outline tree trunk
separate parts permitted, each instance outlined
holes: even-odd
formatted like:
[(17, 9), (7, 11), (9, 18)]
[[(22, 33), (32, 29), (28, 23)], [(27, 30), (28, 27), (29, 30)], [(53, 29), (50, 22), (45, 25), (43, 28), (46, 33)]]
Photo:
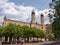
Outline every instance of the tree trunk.
[(38, 42), (38, 38), (37, 36), (37, 40)]
[(19, 40), (19, 35), (17, 38), (18, 42)]
[(27, 42), (29, 42), (29, 37), (27, 37)]
[(8, 37), (6, 35), (5, 37), (5, 41), (8, 41)]
[(13, 41), (12, 40), (12, 36), (9, 37), (9, 42)]

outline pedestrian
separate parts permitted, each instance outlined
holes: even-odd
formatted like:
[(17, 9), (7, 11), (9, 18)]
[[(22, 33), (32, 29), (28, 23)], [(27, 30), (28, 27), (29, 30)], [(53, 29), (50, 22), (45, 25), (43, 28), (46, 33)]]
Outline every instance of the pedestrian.
[(18, 45), (20, 45), (20, 40), (17, 41)]
[(25, 43), (24, 39), (21, 39), (21, 45), (24, 45), (24, 41)]

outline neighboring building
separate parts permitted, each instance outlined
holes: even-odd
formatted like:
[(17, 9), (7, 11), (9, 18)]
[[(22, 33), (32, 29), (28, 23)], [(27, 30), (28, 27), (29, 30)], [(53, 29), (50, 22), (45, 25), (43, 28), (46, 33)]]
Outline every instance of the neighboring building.
[(38, 28), (44, 31), (45, 33), (47, 29), (48, 31), (49, 29), (48, 30), (49, 26), (45, 24), (44, 23), (44, 15), (42, 14), (40, 15), (41, 23), (42, 24), (37, 24), (35, 16), (35, 14), (34, 9), (31, 14), (31, 20), (32, 18), (31, 23), (18, 21), (14, 20), (6, 19), (6, 16), (4, 19), (3, 26), (5, 26), (9, 24), (10, 23), (23, 26), (26, 25), (26, 26)]

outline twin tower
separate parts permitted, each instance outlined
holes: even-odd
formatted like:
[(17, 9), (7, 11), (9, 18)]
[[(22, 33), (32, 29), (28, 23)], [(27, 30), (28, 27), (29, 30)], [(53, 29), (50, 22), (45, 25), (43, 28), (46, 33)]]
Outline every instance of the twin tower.
[[(31, 17), (31, 23), (37, 23), (36, 20), (35, 16), (35, 12), (36, 11), (32, 10)], [(44, 16), (41, 12), (40, 18), (41, 22), (41, 25), (44, 25)]]
[(32, 10), (31, 15), (31, 27), (35, 27), (41, 29), (45, 32), (46, 28), (45, 24), (44, 23), (44, 16), (42, 12), (40, 15), (41, 24), (37, 24), (35, 16), (35, 12), (36, 11)]

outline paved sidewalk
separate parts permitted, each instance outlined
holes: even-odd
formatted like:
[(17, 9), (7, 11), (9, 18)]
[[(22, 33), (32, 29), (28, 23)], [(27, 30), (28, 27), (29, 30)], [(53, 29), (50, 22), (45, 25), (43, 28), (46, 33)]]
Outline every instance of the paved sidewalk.
[(33, 43), (26, 43), (23, 45), (38, 45), (46, 43), (50, 43), (54, 41), (48, 41), (50, 42), (45, 42)]
[(23, 45), (39, 45), (41, 43), (26, 43)]
[[(48, 41), (50, 42), (45, 42), (33, 43), (24, 43), (23, 45), (39, 45), (47, 43), (50, 43), (54, 41)], [(2, 44), (5, 45), (20, 45), (22, 44)]]

